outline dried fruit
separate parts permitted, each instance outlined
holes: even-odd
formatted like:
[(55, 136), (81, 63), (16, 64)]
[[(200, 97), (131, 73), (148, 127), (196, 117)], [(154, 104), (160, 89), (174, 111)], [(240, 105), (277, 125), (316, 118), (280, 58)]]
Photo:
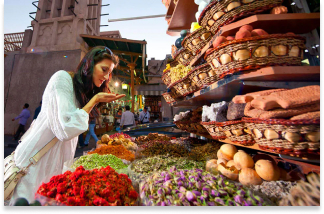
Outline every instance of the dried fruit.
[(272, 162), (268, 160), (258, 160), (255, 165), (255, 169), (258, 175), (263, 179), (267, 181), (277, 181), (280, 177), (280, 172), (279, 167)]
[(221, 146), (220, 149), (221, 152), (226, 160), (233, 160), (233, 158), (235, 154), (237, 151), (236, 147), (230, 144), (225, 144)]
[(235, 163), (235, 165), (239, 170), (245, 168), (253, 168), (254, 166), (254, 162), (251, 156), (244, 152), (245, 151), (240, 150), (234, 155), (233, 159)]
[(253, 185), (260, 185), (262, 183), (262, 179), (260, 177), (256, 172), (256, 171), (250, 168), (245, 168), (241, 170), (239, 174), (239, 182), (243, 184), (244, 185), (248, 186)]

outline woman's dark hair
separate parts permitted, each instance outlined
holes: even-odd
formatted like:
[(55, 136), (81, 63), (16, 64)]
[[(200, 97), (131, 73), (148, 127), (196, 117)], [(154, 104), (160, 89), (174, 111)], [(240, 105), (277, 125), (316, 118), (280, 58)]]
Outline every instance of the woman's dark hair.
[[(110, 50), (103, 46), (98, 46), (93, 48), (85, 55), (81, 61), (78, 66), (75, 74), (73, 78), (73, 84), (75, 92), (76, 98), (82, 107), (86, 105), (91, 99), (95, 95), (100, 92), (110, 92), (109, 86), (108, 86), (111, 76), (109, 76), (109, 79), (104, 82), (99, 88), (93, 82), (93, 74), (95, 65), (105, 59), (111, 60), (115, 64), (115, 68), (118, 66), (119, 60), (117, 56), (113, 54)], [(89, 114), (91, 118), (99, 117), (99, 109), (95, 106)]]

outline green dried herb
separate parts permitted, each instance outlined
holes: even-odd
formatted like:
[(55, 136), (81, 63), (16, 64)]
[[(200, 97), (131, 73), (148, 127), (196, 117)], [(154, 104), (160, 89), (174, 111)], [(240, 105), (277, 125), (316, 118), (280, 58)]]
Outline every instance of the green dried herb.
[(81, 156), (77, 161), (73, 163), (72, 168), (77, 168), (77, 167), (82, 165), (84, 168), (88, 169), (92, 169), (110, 166), (111, 167), (116, 170), (122, 169), (128, 167), (122, 161), (122, 160), (113, 155), (110, 154), (106, 155), (93, 154), (89, 155)]

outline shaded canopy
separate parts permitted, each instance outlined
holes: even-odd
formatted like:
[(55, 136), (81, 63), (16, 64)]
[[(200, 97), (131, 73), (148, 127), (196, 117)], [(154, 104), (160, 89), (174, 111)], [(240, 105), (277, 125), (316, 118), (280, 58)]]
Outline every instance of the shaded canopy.
[(128, 83), (130, 82), (130, 76), (129, 67), (127, 66), (127, 62), (132, 63), (134, 60), (136, 64), (135, 69), (136, 73), (135, 77), (135, 81), (137, 84), (144, 83), (144, 73), (146, 76), (147, 70), (145, 70), (146, 66), (146, 46), (147, 42), (145, 40), (143, 41), (125, 39), (115, 38), (111, 38), (100, 36), (94, 36), (82, 34), (80, 35), (83, 39), (88, 45), (90, 47), (101, 46), (105, 46), (112, 50), (112, 52), (118, 56), (120, 60), (120, 64), (114, 72), (114, 75)]

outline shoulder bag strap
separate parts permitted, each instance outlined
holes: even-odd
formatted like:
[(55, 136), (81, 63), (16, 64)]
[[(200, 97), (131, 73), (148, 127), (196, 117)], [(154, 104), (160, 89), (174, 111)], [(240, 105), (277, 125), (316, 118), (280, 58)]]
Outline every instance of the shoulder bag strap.
[(36, 165), (39, 160), (55, 145), (58, 141), (57, 137), (55, 137), (48, 143), (32, 157), (29, 159), (30, 163), (26, 168), (26, 169), (28, 168), (32, 165)]

